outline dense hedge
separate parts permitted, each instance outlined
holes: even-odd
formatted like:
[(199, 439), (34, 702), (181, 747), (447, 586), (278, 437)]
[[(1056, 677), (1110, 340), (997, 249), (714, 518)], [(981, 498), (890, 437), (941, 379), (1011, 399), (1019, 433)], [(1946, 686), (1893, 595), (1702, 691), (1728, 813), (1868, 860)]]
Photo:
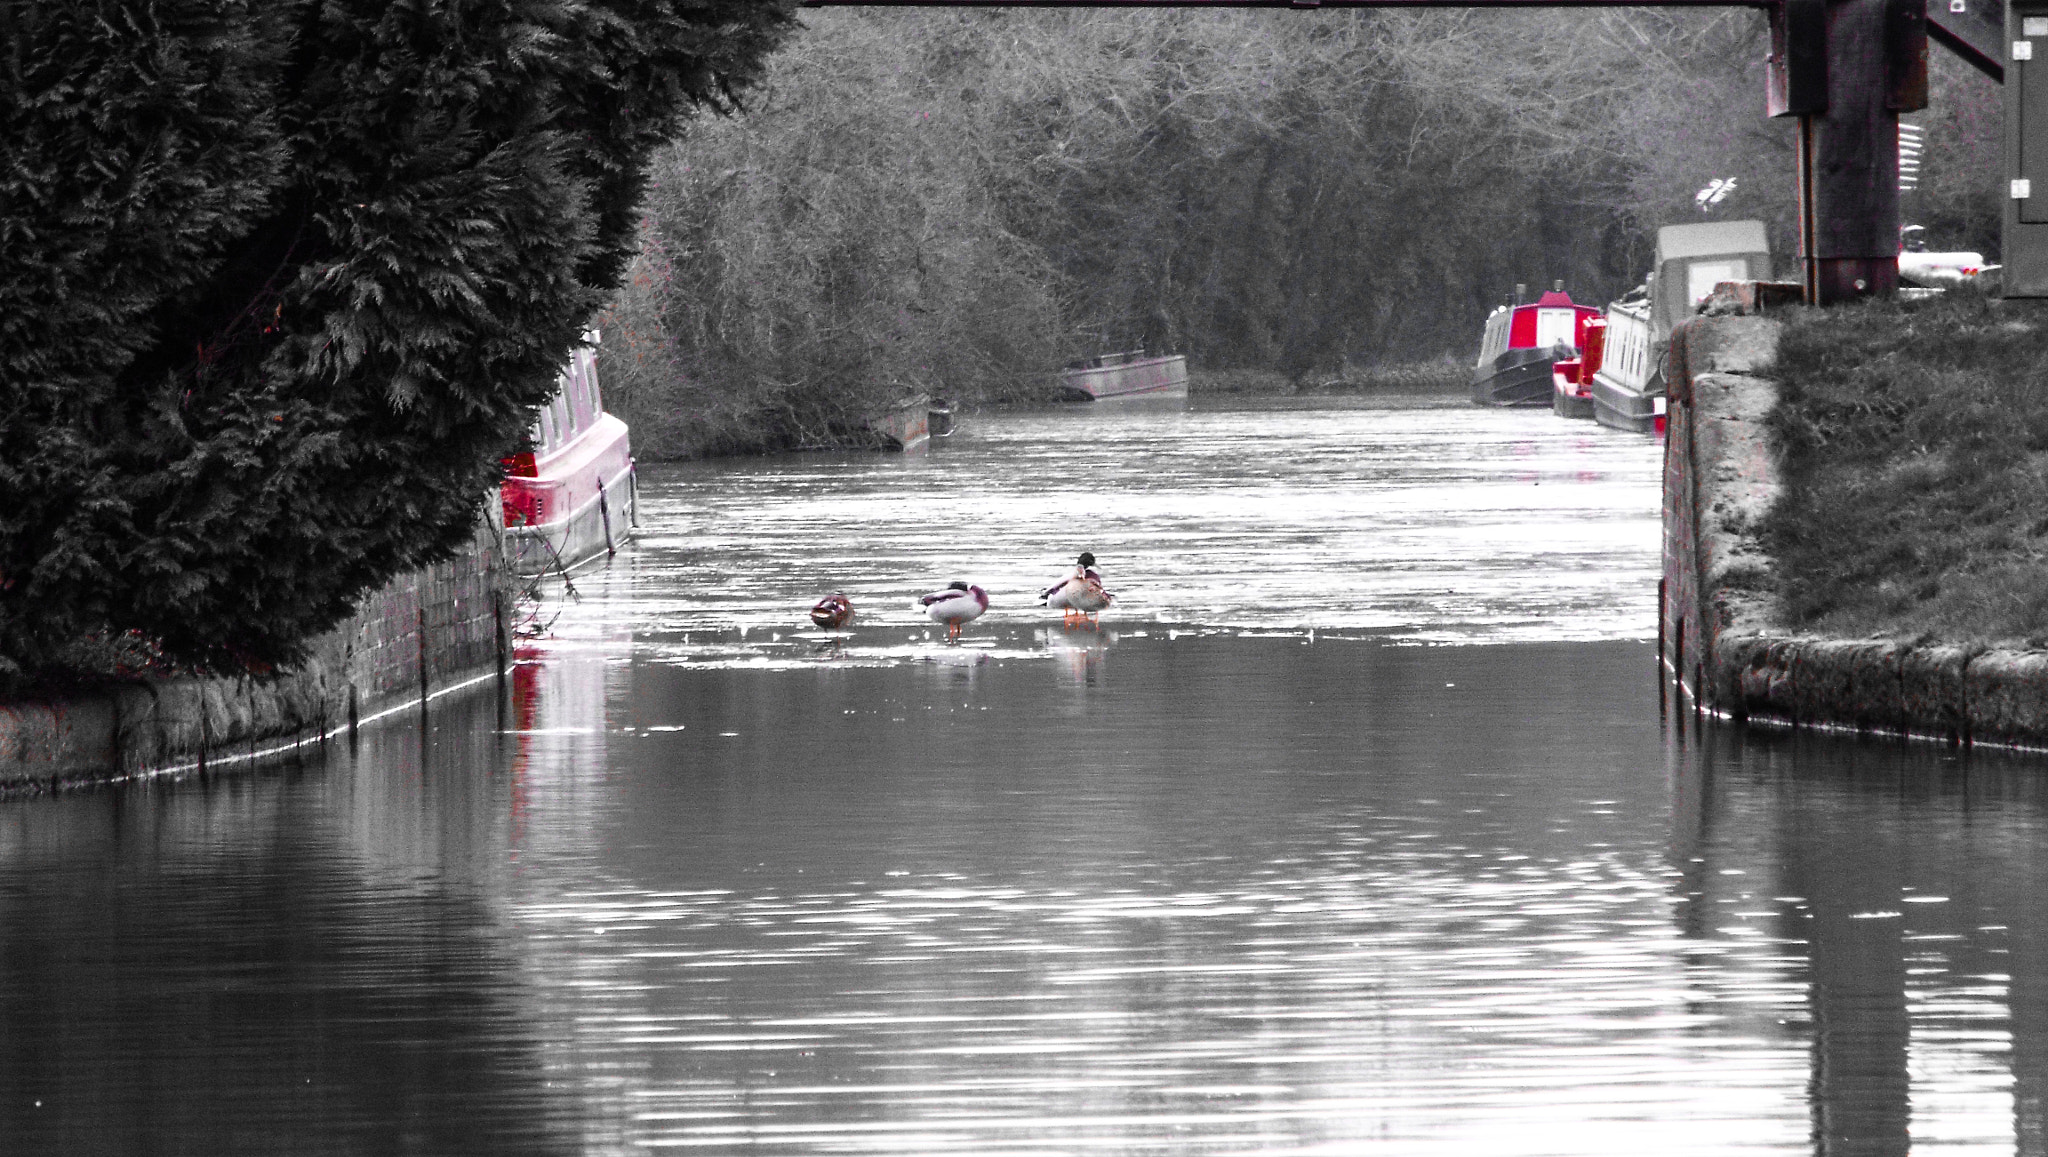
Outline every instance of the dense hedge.
[(346, 615), (354, 598), (399, 571), (442, 555), (460, 539), (554, 381), (557, 366), (630, 258), (646, 156), (693, 106), (727, 104), (793, 23), (786, 0), (0, 0), (0, 354), (0, 689), (79, 666), (81, 641), (131, 641), (177, 665), (244, 671), (292, 659), (303, 640)]

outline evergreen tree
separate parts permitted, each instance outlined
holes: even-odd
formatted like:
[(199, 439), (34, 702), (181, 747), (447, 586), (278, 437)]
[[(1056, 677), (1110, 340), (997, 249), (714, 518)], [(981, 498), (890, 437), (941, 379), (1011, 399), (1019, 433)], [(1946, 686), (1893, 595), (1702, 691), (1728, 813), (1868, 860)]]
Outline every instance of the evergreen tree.
[(86, 639), (138, 638), (176, 663), (212, 670), (256, 670), (293, 659), (306, 639), (347, 615), (355, 599), (402, 570), (442, 557), (466, 536), (506, 453), (520, 444), (563, 359), (630, 259), (647, 155), (696, 107), (728, 108), (793, 23), (791, 0), (0, 0), (0, 306), (0, 688), (60, 673)]

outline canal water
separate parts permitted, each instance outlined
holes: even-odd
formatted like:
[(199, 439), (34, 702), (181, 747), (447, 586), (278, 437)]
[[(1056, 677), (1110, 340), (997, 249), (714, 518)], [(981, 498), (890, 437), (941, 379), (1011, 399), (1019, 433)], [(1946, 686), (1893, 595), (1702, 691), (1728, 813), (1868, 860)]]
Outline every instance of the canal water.
[[(366, 729), (319, 760), (242, 776), (0, 804), (0, 1152), (48, 1154), (1622, 1154), (2048, 1152), (2047, 770), (2037, 758), (1738, 729), (1661, 716), (1654, 666), (1658, 445), (1540, 413), (1331, 405), (1235, 410), (1129, 407), (973, 417), (930, 457), (813, 456), (643, 471), (643, 537), (610, 568), (549, 589), (506, 687)], [(1081, 548), (1093, 551), (1119, 601), (1094, 629), (1067, 630), (1033, 598)], [(948, 645), (912, 600), (956, 577), (990, 590), (993, 609)], [(803, 610), (835, 588), (860, 608), (841, 638), (809, 629)]]

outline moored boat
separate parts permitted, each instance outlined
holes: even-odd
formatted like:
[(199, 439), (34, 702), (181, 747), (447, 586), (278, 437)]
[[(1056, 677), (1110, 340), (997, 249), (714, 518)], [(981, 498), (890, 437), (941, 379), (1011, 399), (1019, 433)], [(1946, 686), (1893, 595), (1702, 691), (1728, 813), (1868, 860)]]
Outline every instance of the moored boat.
[(1188, 380), (1185, 357), (1181, 355), (1146, 356), (1142, 349), (1101, 355), (1083, 363), (1070, 366), (1060, 374), (1061, 385), (1070, 397), (1083, 400), (1094, 400), (1137, 395), (1166, 395), (1186, 392)]
[(1559, 283), (1532, 303), (1499, 306), (1487, 319), (1471, 387), (1474, 404), (1503, 407), (1553, 405), (1552, 365), (1561, 349), (1577, 354), (1582, 323), (1601, 314), (1597, 309), (1575, 304)]
[(1612, 303), (1606, 311), (1602, 357), (1592, 376), (1593, 417), (1602, 425), (1631, 431), (1662, 433), (1665, 423), (1666, 399), (1660, 361), (1664, 343), (1657, 339), (1653, 310), (1648, 299), (1638, 298)]
[(931, 436), (931, 402), (923, 396), (908, 399), (867, 418), (864, 423), (865, 430), (879, 449), (914, 453), (928, 450)]
[(1731, 220), (1664, 226), (1657, 231), (1655, 264), (1643, 286), (1605, 309), (1604, 353), (1591, 381), (1594, 420), (1609, 427), (1645, 433), (1661, 433), (1665, 425), (1666, 397), (1662, 369), (1672, 329), (1690, 317), (1722, 282), (1767, 282), (1773, 271), (1766, 227), (1758, 220)]
[(1759, 220), (1747, 219), (1662, 226), (1656, 234), (1656, 265), (1648, 282), (1653, 344), (1667, 340), (1673, 328), (1690, 317), (1721, 282), (1769, 280), (1774, 274), (1766, 226)]
[[(609, 557), (632, 533), (636, 520), (636, 491), (627, 424), (603, 410), (592, 347), (575, 350), (561, 375), (558, 393), (540, 412), (531, 436), (533, 449), (507, 457), (501, 497), (512, 569), (525, 576), (565, 571), (598, 557)], [(593, 330), (587, 336), (593, 347), (599, 335)]]
[(1591, 383), (1601, 363), (1606, 322), (1601, 316), (1584, 320), (1581, 324), (1578, 356), (1570, 359), (1560, 359), (1553, 362), (1553, 410), (1560, 417), (1589, 420), (1595, 417)]

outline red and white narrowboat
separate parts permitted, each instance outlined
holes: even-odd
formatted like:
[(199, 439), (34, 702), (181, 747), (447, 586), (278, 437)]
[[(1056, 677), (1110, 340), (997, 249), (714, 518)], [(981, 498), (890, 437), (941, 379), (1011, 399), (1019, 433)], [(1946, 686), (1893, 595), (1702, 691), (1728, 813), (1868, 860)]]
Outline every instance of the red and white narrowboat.
[(1094, 400), (1137, 395), (1160, 396), (1186, 393), (1189, 384), (1184, 355), (1145, 356), (1144, 351), (1136, 350), (1102, 355), (1066, 369), (1061, 373), (1061, 385), (1068, 395), (1079, 400)]
[(1584, 323), (1601, 315), (1599, 309), (1575, 304), (1558, 283), (1552, 291), (1544, 293), (1534, 303), (1499, 306), (1487, 319), (1471, 388), (1474, 404), (1493, 406), (1548, 406), (1553, 404), (1552, 364), (1562, 346), (1568, 357), (1577, 353)]
[(636, 522), (636, 489), (626, 423), (603, 410), (594, 358), (596, 331), (586, 334), (590, 345), (576, 350), (562, 373), (557, 395), (541, 410), (531, 436), (534, 449), (508, 457), (501, 495), (512, 565), (517, 573), (532, 575), (566, 571), (595, 558), (610, 556), (631, 534)]

